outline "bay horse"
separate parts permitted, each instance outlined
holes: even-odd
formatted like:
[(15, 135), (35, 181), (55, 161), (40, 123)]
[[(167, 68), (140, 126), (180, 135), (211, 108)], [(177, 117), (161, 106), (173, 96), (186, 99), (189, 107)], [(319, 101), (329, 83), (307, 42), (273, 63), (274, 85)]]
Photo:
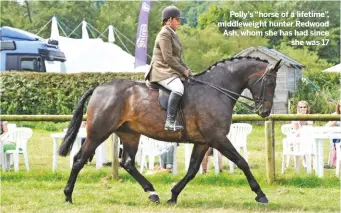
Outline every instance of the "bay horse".
[(184, 130), (180, 132), (164, 131), (164, 124), (166, 113), (158, 103), (158, 91), (150, 89), (142, 82), (137, 82), (129, 80), (117, 79), (88, 90), (81, 98), (75, 109), (65, 137), (59, 151), (60, 156), (66, 156), (70, 151), (82, 122), (83, 110), (86, 101), (91, 95), (87, 110), (87, 137), (79, 152), (75, 155), (71, 172), (64, 193), (66, 197), (65, 201), (72, 203), (72, 194), (77, 177), (86, 162), (91, 159), (97, 147), (113, 133), (117, 134), (123, 144), (123, 152), (120, 164), (142, 187), (145, 192), (149, 192), (149, 199), (154, 202), (160, 202), (159, 197), (153, 186), (135, 167), (135, 156), (137, 152), (141, 134), (157, 140), (184, 143), (193, 143), (194, 145), (187, 174), (171, 189), (172, 195), (168, 203), (175, 204), (180, 193), (189, 181), (193, 179), (198, 171), (204, 156), (209, 147), (213, 147), (238, 166), (244, 173), (252, 190), (256, 193), (256, 201), (267, 204), (268, 200), (250, 170), (249, 165), (234, 147), (226, 136), (229, 132), (232, 119), (232, 111), (237, 99), (245, 88), (250, 89), (258, 114), (263, 117), (268, 117), (271, 111), (276, 83), (277, 72), (280, 67), (280, 60), (275, 66), (271, 66), (268, 61), (252, 57), (234, 57), (216, 62), (201, 74), (191, 77), (191, 83), (187, 84), (183, 98), (185, 102), (182, 108)]

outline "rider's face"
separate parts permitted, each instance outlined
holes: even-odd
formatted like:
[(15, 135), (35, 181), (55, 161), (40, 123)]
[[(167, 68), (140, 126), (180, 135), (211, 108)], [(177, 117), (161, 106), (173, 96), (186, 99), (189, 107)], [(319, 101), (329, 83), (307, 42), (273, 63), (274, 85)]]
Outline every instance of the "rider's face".
[(169, 18), (169, 23), (171, 28), (175, 30), (179, 28), (181, 26), (181, 22), (180, 18), (171, 18), (170, 20)]

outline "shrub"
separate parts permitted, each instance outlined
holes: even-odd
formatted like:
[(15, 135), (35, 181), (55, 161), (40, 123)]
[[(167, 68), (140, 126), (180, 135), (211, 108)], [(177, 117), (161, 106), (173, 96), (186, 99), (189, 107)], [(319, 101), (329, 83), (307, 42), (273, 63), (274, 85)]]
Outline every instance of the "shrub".
[(1, 101), (0, 109), (2, 114), (23, 114), (27, 115), (32, 114), (71, 114), (75, 105), (77, 104), (82, 94), (90, 88), (115, 79), (119, 79), (142, 80), (144, 73), (80, 73), (74, 74), (52, 73), (11, 72), (4, 72), (0, 74), (0, 80), (2, 84), (0, 92)]

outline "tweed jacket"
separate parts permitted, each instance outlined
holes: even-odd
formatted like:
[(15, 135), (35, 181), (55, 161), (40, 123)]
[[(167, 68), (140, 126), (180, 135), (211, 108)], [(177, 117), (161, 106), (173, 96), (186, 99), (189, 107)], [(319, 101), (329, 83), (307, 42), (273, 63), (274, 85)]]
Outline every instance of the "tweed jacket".
[(145, 76), (145, 80), (149, 80), (151, 82), (158, 82), (167, 79), (171, 77), (180, 77), (181, 81), (185, 79), (183, 74), (188, 68), (184, 63), (181, 58), (182, 52), (182, 46), (179, 40), (177, 35), (167, 26), (163, 26), (161, 30), (156, 37), (151, 64), (151, 68), (146, 72)]

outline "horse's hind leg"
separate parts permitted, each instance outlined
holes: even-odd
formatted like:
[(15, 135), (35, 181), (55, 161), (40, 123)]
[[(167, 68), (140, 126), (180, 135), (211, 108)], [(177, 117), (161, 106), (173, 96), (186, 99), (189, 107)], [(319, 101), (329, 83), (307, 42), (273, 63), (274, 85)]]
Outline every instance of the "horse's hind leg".
[(197, 173), (199, 169), (204, 156), (208, 149), (209, 148), (207, 144), (195, 144), (193, 148), (192, 155), (191, 154), (190, 164), (187, 173), (183, 179), (182, 179), (172, 188), (171, 193), (172, 191), (172, 196), (170, 200), (168, 200), (169, 205), (170, 204), (176, 204), (177, 200), (177, 198), (180, 193), (185, 187), (189, 181), (190, 181), (194, 178)]
[(257, 195), (255, 199), (255, 200), (262, 203), (268, 203), (268, 198), (267, 200), (266, 196), (261, 189), (258, 183), (251, 172), (251, 171), (248, 164), (245, 160), (238, 152), (234, 147), (228, 138), (224, 136), (221, 136), (220, 138), (216, 140), (211, 144), (213, 148), (215, 148), (221, 153), (238, 166), (238, 168), (242, 170), (244, 173), (253, 192), (254, 191)]
[(100, 143), (99, 141), (94, 141), (90, 138), (88, 137), (85, 142), (82, 146), (78, 153), (74, 156), (74, 159), (72, 168), (67, 184), (64, 189), (64, 193), (66, 197), (65, 202), (69, 202), (72, 203), (72, 195), (75, 183), (78, 175), (80, 171), (83, 167), (86, 162), (91, 158), (96, 149)]
[(141, 185), (145, 192), (149, 192), (150, 193), (149, 198), (152, 202), (159, 203), (160, 202), (159, 197), (156, 192), (152, 184), (136, 169), (135, 164), (135, 156), (137, 152), (139, 143), (140, 134), (136, 133), (117, 133), (123, 143), (123, 152), (120, 164), (129, 174), (133, 176), (136, 181)]

